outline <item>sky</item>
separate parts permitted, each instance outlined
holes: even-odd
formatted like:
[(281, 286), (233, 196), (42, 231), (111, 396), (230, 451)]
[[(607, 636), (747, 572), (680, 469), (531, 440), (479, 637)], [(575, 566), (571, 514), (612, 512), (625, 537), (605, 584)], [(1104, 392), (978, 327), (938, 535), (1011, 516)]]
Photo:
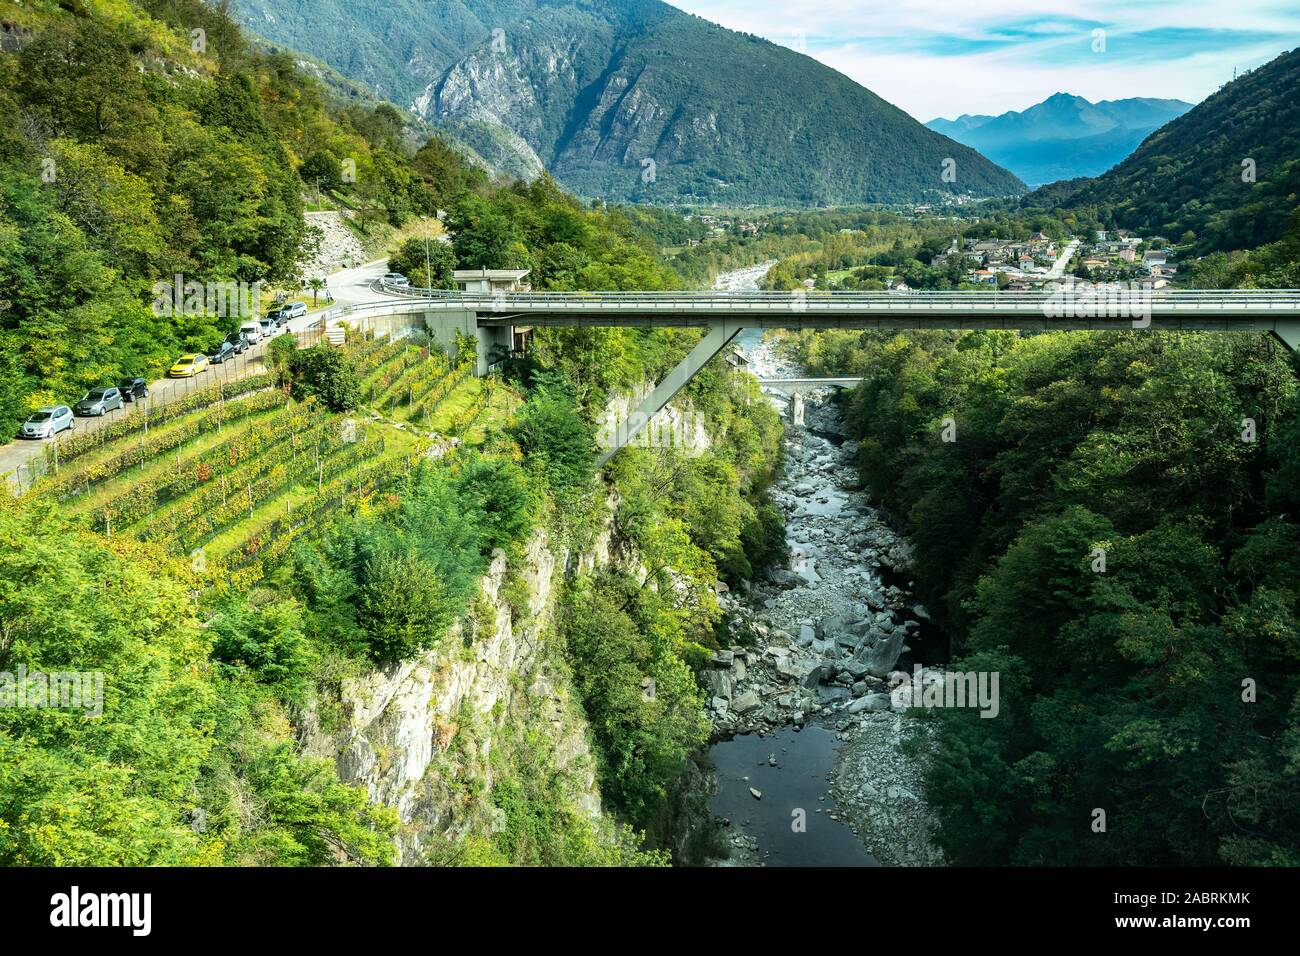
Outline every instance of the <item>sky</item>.
[(1255, 68), (1300, 43), (1300, 0), (1049, 0), (822, 0), (669, 0), (675, 6), (735, 30), (755, 34), (812, 56), (845, 74), (924, 123), (934, 118), (1021, 110), (1061, 91), (1094, 101), (1139, 96), (1201, 101), (1239, 71)]

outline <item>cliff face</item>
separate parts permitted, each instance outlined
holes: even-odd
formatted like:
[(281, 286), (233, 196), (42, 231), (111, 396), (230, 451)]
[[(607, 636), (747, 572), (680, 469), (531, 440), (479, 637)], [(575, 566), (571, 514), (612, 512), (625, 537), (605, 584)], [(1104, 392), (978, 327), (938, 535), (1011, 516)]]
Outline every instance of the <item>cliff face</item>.
[[(704, 418), (684, 396), (679, 394), (676, 398), (651, 418), (637, 434), (632, 444), (648, 447), (676, 448), (691, 458), (702, 454), (712, 446)], [(597, 440), (602, 448), (608, 448), (619, 442), (621, 435), (630, 434), (634, 425), (639, 405), (653, 389), (652, 384), (646, 381), (629, 393), (614, 396), (597, 422)]]
[[(317, 0), (306, 16), (302, 4), (279, 0), (236, 0), (247, 25), (270, 40), (319, 57), (378, 94), (406, 106), (498, 168), (523, 176), (544, 164), (567, 188), (581, 195), (614, 200), (830, 203), (940, 200), (957, 195), (1012, 195), (1024, 190), (1020, 181), (973, 150), (923, 127), (908, 115), (824, 64), (791, 49), (718, 26), (658, 0)], [(943, 178), (946, 160), (957, 179)]]
[(545, 531), (534, 534), (514, 568), (499, 550), (481, 584), (481, 596), (468, 615), (449, 629), (438, 646), (418, 658), (368, 672), (344, 682), (337, 700), (322, 700), (305, 715), (299, 732), (306, 752), (335, 760), (341, 779), (366, 786), (373, 801), (396, 808), (403, 824), (399, 839), (402, 865), (420, 865), (437, 843), (457, 840), (471, 832), (488, 833), (502, 824), (488, 797), (500, 765), (493, 752), (514, 727), (542, 728), (548, 764), (568, 776), (572, 803), (579, 812), (595, 817), (601, 812), (593, 759), (587, 744), (587, 726), (570, 686), (567, 669), (552, 636), (556, 587), (567, 564), (582, 570), (618, 559), (608, 526), (585, 555), (553, 549)]

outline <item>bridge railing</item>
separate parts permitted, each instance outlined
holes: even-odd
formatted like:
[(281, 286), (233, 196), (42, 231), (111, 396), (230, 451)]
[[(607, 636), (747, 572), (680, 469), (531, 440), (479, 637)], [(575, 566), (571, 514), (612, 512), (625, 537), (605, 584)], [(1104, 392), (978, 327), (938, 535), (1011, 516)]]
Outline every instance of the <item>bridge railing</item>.
[(1300, 304), (1300, 289), (1238, 289), (1226, 290), (1154, 289), (1062, 284), (1038, 290), (921, 291), (705, 290), (562, 292), (518, 291), (475, 292), (395, 286), (381, 281), (382, 290), (397, 298), (434, 302), (471, 303), (475, 305), (584, 303), (595, 302), (636, 302), (712, 304), (760, 303), (787, 306), (792, 302), (879, 305), (905, 308), (910, 305), (954, 304), (989, 305), (1036, 305), (1065, 292), (1077, 297), (1140, 296), (1156, 302), (1179, 303), (1217, 302), (1275, 304)]

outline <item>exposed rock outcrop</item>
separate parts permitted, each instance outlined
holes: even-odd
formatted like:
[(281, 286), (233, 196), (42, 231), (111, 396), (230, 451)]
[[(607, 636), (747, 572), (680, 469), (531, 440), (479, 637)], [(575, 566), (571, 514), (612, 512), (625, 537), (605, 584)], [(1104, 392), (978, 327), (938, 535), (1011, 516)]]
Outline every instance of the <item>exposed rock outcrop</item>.
[[(555, 583), (570, 555), (553, 549), (546, 534), (540, 531), (529, 541), (521, 566), (509, 569), (505, 554), (498, 551), (481, 583), (482, 597), (473, 614), (453, 625), (435, 647), (416, 659), (368, 671), (343, 683), (338, 700), (322, 701), (304, 715), (300, 734), (305, 752), (334, 759), (343, 780), (366, 786), (372, 801), (395, 807), (403, 825), (398, 841), (403, 864), (418, 864), (435, 838), (452, 838), (492, 828), (495, 813), (484, 795), (491, 790), (493, 767), (490, 759), (496, 737), (509, 723), (530, 719), (548, 724), (556, 765), (579, 778), (577, 802), (589, 815), (601, 812), (586, 727), (569, 685), (567, 670), (550, 645)], [(608, 534), (600, 536), (594, 551), (575, 560), (576, 567), (609, 561), (612, 555)]]

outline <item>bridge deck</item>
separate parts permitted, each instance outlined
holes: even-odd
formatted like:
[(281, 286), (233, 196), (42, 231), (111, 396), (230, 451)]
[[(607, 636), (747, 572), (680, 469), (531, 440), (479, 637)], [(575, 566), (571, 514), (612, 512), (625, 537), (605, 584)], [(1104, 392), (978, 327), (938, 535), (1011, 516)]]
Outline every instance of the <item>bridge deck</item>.
[(721, 320), (740, 321), (753, 328), (934, 328), (1091, 329), (1144, 327), (1214, 331), (1271, 331), (1300, 319), (1300, 290), (1151, 291), (1141, 290), (1103, 290), (1080, 293), (1060, 290), (1053, 292), (812, 293), (742, 292), (467, 293), (431, 292), (334, 310), (338, 317), (359, 313), (386, 314), (450, 311), (473, 312), (480, 326), (710, 326)]

